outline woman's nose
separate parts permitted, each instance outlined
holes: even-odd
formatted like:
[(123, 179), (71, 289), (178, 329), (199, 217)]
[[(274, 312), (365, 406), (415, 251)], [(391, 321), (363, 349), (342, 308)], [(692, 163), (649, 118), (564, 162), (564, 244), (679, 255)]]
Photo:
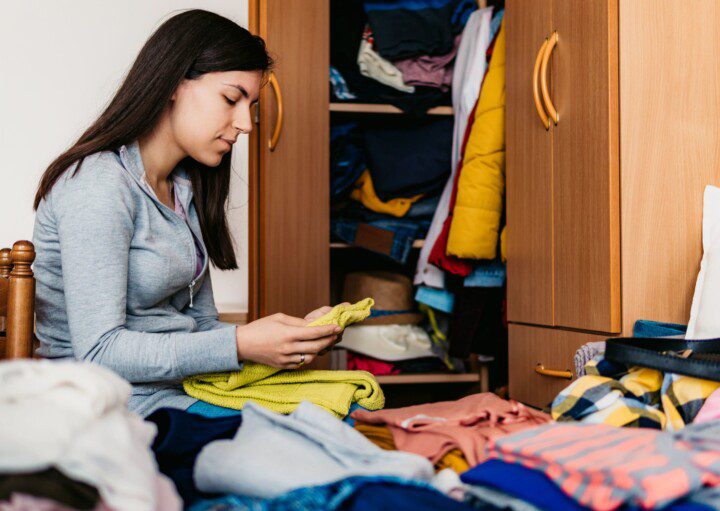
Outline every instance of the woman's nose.
[(253, 128), (252, 117), (249, 106), (246, 108), (241, 108), (240, 113), (236, 116), (234, 120), (233, 127), (241, 132), (246, 134), (251, 132)]

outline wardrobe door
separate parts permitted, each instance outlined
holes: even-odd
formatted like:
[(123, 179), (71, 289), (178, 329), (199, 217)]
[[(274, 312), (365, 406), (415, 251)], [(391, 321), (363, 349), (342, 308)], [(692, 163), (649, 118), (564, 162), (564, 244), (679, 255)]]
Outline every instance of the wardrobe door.
[(553, 325), (552, 205), (553, 199), (552, 176), (552, 129), (546, 129), (547, 114), (541, 105), (538, 109), (534, 100), (533, 88), (539, 93), (538, 68), (536, 62), (551, 31), (552, 0), (514, 0), (507, 3), (505, 16), (507, 53), (506, 70), (506, 159), (508, 306), (507, 314), (510, 321), (547, 325)]
[(554, 317), (557, 326), (604, 332), (619, 332), (621, 327), (620, 306), (619, 172), (618, 38), (618, 0), (553, 0), (553, 29), (557, 34), (557, 44), (551, 56), (551, 69), (554, 86), (549, 99), (558, 112), (558, 123), (553, 128)]
[(250, 316), (260, 316), (280, 312), (301, 317), (316, 307), (328, 304), (329, 294), (329, 8), (329, 0), (250, 0), (251, 27), (264, 38), (276, 64), (268, 83), (260, 93), (258, 134), (250, 141), (256, 143), (257, 159), (251, 167), (251, 193), (258, 206), (254, 208), (255, 220), (251, 219), (250, 238), (257, 248), (251, 255), (251, 304), (255, 299)]

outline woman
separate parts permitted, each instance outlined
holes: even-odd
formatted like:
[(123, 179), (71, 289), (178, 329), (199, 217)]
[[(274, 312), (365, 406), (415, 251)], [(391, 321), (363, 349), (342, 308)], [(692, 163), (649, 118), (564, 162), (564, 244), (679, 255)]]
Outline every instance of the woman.
[(339, 328), (333, 326), (307, 327), (307, 323), (330, 309), (320, 308), (302, 319), (278, 314), (239, 327), (219, 322), (208, 269), (209, 261), (222, 271), (238, 268), (224, 211), (229, 191), (231, 149), (238, 137), (252, 131), (251, 107), (257, 100), (264, 75), (272, 65), (263, 40), (227, 19), (207, 11), (191, 10), (174, 16), (159, 27), (143, 47), (120, 88), (104, 112), (70, 149), (53, 161), (43, 175), (35, 199), (36, 219), (33, 238), (36, 252), (38, 354), (50, 358), (74, 358), (103, 364), (134, 384), (129, 408), (145, 415), (162, 406), (189, 408), (197, 401), (183, 393), (180, 380), (190, 375), (209, 372), (241, 370), (244, 360), (290, 369), (300, 367), (337, 341)]

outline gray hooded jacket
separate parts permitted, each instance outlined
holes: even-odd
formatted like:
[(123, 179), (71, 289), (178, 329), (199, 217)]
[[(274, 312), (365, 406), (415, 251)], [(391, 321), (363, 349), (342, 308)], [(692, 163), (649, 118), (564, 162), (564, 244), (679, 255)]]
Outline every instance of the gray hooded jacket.
[[(145, 172), (138, 145), (136, 141), (116, 151), (99, 152), (86, 158), (79, 172), (70, 179), (76, 165), (72, 165), (58, 180), (37, 210), (33, 238), (37, 254), (34, 266), (36, 280), (36, 331), (41, 344), (37, 354), (49, 358), (71, 358), (95, 362), (111, 369), (134, 385), (129, 408), (145, 416), (161, 406), (187, 408), (196, 401), (182, 391), (181, 380), (186, 376), (208, 372), (240, 370), (243, 366), (238, 362), (234, 325), (219, 322), (208, 271), (208, 254), (204, 245), (187, 173), (179, 166), (171, 174), (179, 190), (179, 198), (188, 216), (188, 222), (158, 200), (144, 178)], [(193, 232), (200, 242), (205, 261), (201, 274), (195, 279), (197, 257)]]

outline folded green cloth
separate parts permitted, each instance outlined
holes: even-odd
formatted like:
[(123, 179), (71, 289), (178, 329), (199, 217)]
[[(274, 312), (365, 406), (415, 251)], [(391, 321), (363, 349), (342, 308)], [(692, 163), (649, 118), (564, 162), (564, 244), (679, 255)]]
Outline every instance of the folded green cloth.
[[(361, 406), (370, 410), (381, 409), (384, 405), (384, 395), (374, 376), (366, 371), (290, 370), (284, 370), (250, 362), (245, 362), (241, 371), (198, 375), (184, 379), (183, 386), (186, 393), (202, 401), (227, 408), (240, 409), (250, 400), (279, 413), (289, 414), (303, 401), (309, 401), (340, 417), (347, 416), (352, 403), (356, 402)], [(351, 305), (338, 305), (327, 314), (312, 322), (309, 326), (336, 324), (343, 327), (367, 318), (374, 303), (371, 297)]]

